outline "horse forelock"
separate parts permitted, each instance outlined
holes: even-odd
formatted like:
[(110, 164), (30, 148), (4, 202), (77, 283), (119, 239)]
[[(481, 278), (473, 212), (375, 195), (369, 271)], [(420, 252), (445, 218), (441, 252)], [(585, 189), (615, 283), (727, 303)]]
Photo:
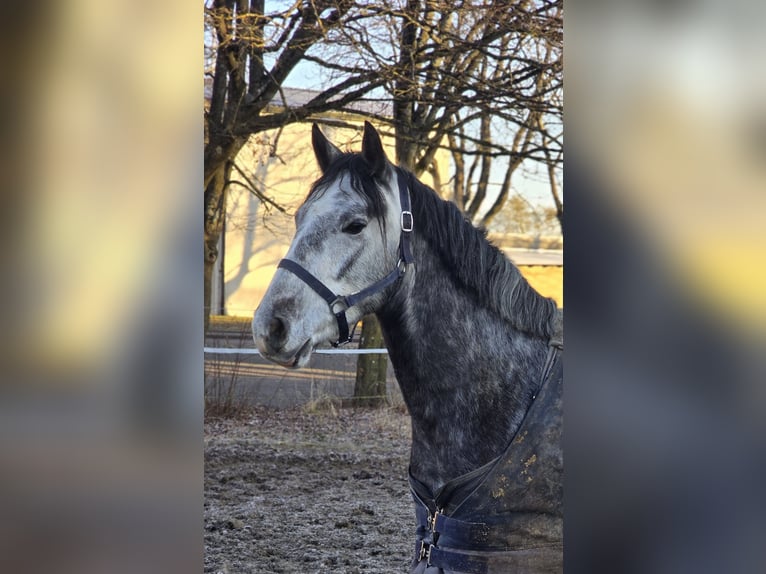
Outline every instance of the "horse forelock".
[(385, 227), (386, 208), (385, 197), (379, 183), (370, 171), (370, 167), (359, 153), (343, 153), (335, 159), (319, 179), (313, 183), (304, 203), (308, 203), (317, 198), (324, 192), (344, 176), (348, 176), (350, 187), (363, 198), (367, 207), (368, 217), (380, 220)]
[(416, 232), (422, 235), (429, 245), (440, 257), (455, 279), (476, 294), (479, 304), (497, 313), (514, 328), (532, 335), (547, 339), (553, 335), (557, 309), (554, 300), (542, 296), (533, 289), (519, 271), (501, 251), (486, 238), (486, 231), (478, 229), (462, 214), (454, 203), (442, 199), (430, 188), (420, 182), (411, 174), (405, 172), (410, 183), (412, 203)]

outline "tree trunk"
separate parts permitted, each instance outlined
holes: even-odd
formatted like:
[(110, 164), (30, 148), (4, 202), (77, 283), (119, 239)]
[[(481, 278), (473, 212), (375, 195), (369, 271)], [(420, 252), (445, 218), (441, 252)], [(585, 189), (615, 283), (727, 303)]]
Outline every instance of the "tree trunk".
[(212, 285), (214, 265), (218, 257), (219, 242), (223, 229), (228, 181), (233, 161), (233, 156), (230, 161), (220, 165), (210, 178), (204, 193), (204, 212), (203, 255), (204, 259), (203, 276), (203, 307), (205, 332), (207, 332), (211, 308)]
[(415, 53), (417, 45), (417, 19), (420, 12), (421, 0), (409, 0), (402, 13), (406, 16), (402, 24), (397, 72), (393, 96), (393, 116), (395, 127), (395, 144), (397, 163), (401, 166), (411, 170), (415, 167), (415, 153), (417, 148), (414, 137), (415, 126), (414, 122), (417, 85), (415, 78)]
[[(387, 397), (386, 378), (388, 362), (387, 355), (383, 354), (359, 355), (354, 392), (354, 405), (364, 407), (379, 407), (387, 404)], [(383, 337), (379, 323), (374, 315), (369, 315), (364, 318), (360, 343), (360, 348), (379, 348), (384, 346)]]
[[(413, 120), (415, 109), (415, 61), (414, 56), (417, 40), (416, 16), (419, 12), (421, 0), (408, 0), (404, 12), (408, 17), (402, 22), (401, 43), (399, 51), (398, 71), (393, 94), (393, 110), (395, 129), (395, 142), (397, 164), (410, 170), (414, 167), (416, 146), (412, 135), (414, 127)], [(387, 355), (359, 355), (354, 395), (354, 403), (359, 406), (377, 407), (386, 404), (386, 387)], [(379, 323), (373, 315), (364, 318), (359, 348), (375, 348), (382, 347), (384, 343)]]

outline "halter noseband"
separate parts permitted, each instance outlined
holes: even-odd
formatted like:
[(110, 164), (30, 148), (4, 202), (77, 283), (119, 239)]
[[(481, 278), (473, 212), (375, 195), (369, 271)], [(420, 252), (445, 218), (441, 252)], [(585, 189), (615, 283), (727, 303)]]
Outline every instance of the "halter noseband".
[(346, 316), (346, 311), (363, 300), (384, 290), (398, 280), (405, 274), (408, 265), (414, 263), (410, 247), (410, 239), (413, 228), (414, 222), (410, 204), (410, 196), (405, 175), (401, 170), (397, 170), (399, 191), (401, 207), (400, 222), (401, 231), (399, 246), (399, 259), (394, 269), (383, 278), (369, 286), (355, 293), (345, 296), (336, 294), (317, 278), (299, 264), (289, 259), (283, 259), (279, 262), (278, 267), (289, 271), (295, 275), (325, 300), (337, 321), (339, 332), (339, 339), (331, 344), (335, 347), (349, 343), (352, 338)]

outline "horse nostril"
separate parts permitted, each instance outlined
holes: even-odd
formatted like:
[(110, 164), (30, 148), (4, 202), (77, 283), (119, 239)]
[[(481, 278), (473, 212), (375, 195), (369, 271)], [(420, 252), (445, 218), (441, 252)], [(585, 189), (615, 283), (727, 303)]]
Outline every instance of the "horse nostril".
[(279, 317), (274, 316), (271, 320), (268, 327), (268, 334), (270, 345), (276, 349), (282, 347), (287, 335), (287, 330), (285, 322)]

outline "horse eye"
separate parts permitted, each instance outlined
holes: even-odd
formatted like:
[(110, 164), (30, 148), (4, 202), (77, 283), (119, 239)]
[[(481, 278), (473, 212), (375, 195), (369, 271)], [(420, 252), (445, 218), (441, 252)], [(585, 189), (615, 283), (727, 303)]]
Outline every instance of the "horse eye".
[(345, 225), (342, 229), (343, 233), (352, 235), (356, 235), (360, 233), (364, 230), (366, 226), (366, 222), (356, 220), (358, 221), (353, 221)]

